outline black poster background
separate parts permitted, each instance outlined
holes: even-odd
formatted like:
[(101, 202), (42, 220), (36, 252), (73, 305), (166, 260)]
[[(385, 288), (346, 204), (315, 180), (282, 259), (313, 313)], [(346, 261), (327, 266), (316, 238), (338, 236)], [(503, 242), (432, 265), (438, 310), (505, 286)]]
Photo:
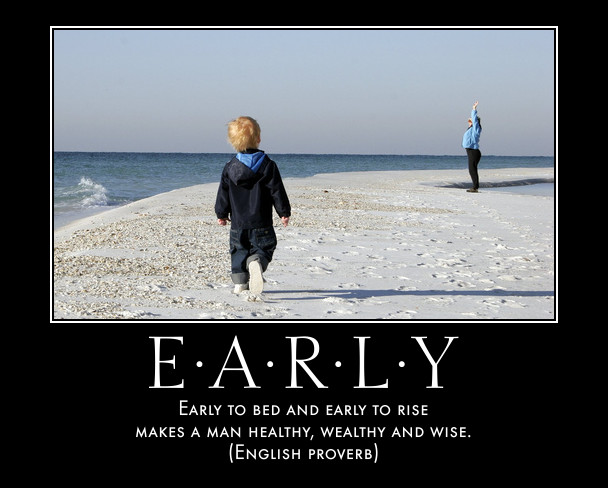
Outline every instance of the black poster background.
[[(399, 473), (403, 481), (416, 474), (436, 480), (501, 482), (526, 477), (527, 481), (558, 475), (564, 403), (572, 390), (564, 373), (563, 329), (557, 324), (496, 322), (463, 324), (377, 323), (164, 323), (160, 324), (106, 323), (52, 323), (44, 331), (44, 370), (46, 390), (43, 409), (46, 428), (44, 456), (57, 480), (87, 482), (95, 480), (150, 480), (154, 486), (164, 478), (176, 482), (184, 476), (196, 476), (205, 485), (211, 475), (223, 475), (228, 486), (235, 475), (277, 476), (284, 471), (292, 478), (280, 478), (285, 482), (310, 476), (320, 480), (331, 471), (343, 476), (368, 472), (381, 477)], [(319, 345), (318, 357), (306, 363), (326, 388), (318, 388), (301, 368), (297, 368), (299, 389), (286, 388), (291, 382), (291, 339), (298, 336), (315, 338)], [(275, 453), (300, 449), (301, 459), (231, 460), (231, 443)], [(309, 427), (315, 438), (289, 437), (249, 438), (249, 427)], [(385, 427), (382, 437), (323, 438), (320, 427)], [(166, 338), (160, 341), (160, 361), (175, 360), (175, 367), (165, 361), (159, 365), (163, 386), (184, 382), (184, 388), (154, 388), (155, 358), (154, 337), (183, 337), (182, 342)], [(421, 336), (436, 361), (448, 343), (447, 337), (455, 337), (438, 364), (438, 389), (430, 388), (433, 369), (414, 336)], [(359, 384), (359, 337), (368, 337), (365, 341), (365, 377), (367, 386), (388, 383), (388, 388), (353, 388)], [(221, 405), (219, 415), (180, 415), (180, 400), (190, 407)], [(226, 368), (242, 368), (237, 353), (231, 349), (236, 336), (256, 388), (249, 388), (243, 370), (221, 370), (228, 358)], [(365, 406), (364, 415), (325, 415), (328, 404), (345, 412), (345, 406)], [(208, 427), (228, 430), (241, 428), (241, 437), (207, 438)], [(463, 427), (458, 437), (432, 437), (430, 427)], [(398, 415), (399, 406), (428, 405), (427, 415)], [(297, 355), (303, 360), (314, 353), (310, 339), (299, 339)], [(311, 408), (318, 407), (317, 415), (286, 415), (289, 405)], [(339, 459), (337, 452), (350, 452), (372, 453), (372, 459)], [(336, 458), (332, 460), (308, 459), (311, 447)], [(391, 437), (395, 427), (412, 429), (414, 437)], [(266, 405), (274, 415), (255, 415), (254, 407)], [(228, 405), (238, 405), (245, 415), (229, 414)], [(137, 437), (137, 428), (156, 433), (151, 437)], [(221, 388), (210, 388), (221, 374)], [(190, 437), (195, 426), (201, 437)], [(383, 406), (374, 416), (373, 405)]]

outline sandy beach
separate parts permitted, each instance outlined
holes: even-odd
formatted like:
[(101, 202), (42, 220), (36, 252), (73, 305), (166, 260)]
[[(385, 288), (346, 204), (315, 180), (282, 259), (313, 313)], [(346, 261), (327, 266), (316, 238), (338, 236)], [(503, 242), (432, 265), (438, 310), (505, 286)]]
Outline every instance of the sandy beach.
[(275, 214), (278, 248), (266, 273), (264, 293), (233, 295), (228, 250), (229, 227), (218, 226), (213, 210), (218, 184), (203, 184), (165, 193), (83, 219), (56, 230), (53, 237), (53, 321), (119, 320), (135, 322), (173, 320), (192, 321), (226, 319), (242, 321), (275, 320), (355, 321), (359, 320), (448, 321), (501, 320), (556, 321), (555, 288), (555, 196), (483, 187), (494, 182), (553, 180), (553, 168), (481, 170), (482, 187), (477, 195), (465, 192), (469, 179), (466, 170), (369, 172), (326, 174), (300, 179), (284, 179), (293, 209), (289, 227), (283, 228)]

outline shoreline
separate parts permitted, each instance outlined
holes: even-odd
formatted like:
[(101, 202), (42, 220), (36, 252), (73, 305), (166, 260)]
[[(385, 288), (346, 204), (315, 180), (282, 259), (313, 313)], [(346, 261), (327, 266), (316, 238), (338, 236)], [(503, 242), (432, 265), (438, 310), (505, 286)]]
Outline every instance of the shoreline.
[(164, 193), (90, 216), (54, 230), (54, 321), (211, 321), (222, 319), (241, 321), (272, 320), (356, 321), (360, 320), (431, 321), (473, 321), (478, 320), (555, 321), (554, 218), (554, 196), (495, 191), (499, 186), (484, 188), (483, 184), (519, 181), (554, 181), (554, 168), (507, 168), (483, 171), (480, 194), (467, 194), (460, 185), (468, 180), (463, 170), (412, 170), (321, 174), (304, 178), (286, 178), (284, 182), (294, 210), (288, 228), (281, 227), (275, 215), (278, 247), (266, 273), (265, 291), (259, 296), (248, 293), (233, 296), (229, 270), (228, 229), (217, 225), (213, 209), (218, 183), (207, 183)]
[[(156, 195), (177, 189), (183, 188), (191, 185), (186, 185), (179, 188), (170, 188), (146, 197), (141, 197), (136, 200), (119, 204), (92, 206), (82, 207), (78, 205), (72, 206), (64, 204), (65, 205), (52, 209), (51, 218), (53, 229), (56, 230), (77, 220), (118, 208), (141, 199), (152, 197)], [(389, 170), (376, 170), (372, 173), (394, 171), (411, 171), (434, 172), (458, 170), (462, 172), (462, 168), (428, 169), (397, 169)], [(530, 180), (514, 181), (505, 182), (510, 186), (517, 186), (520, 190), (523, 185), (537, 184), (542, 183), (542, 180), (534, 181)], [(471, 183), (467, 180), (445, 186), (451, 186), (465, 188)], [(317, 176), (319, 173), (315, 174), (289, 177), (295, 179), (299, 179)], [(197, 184), (218, 183), (220, 179), (197, 183)], [(334, 171), (333, 173), (339, 174), (357, 172), (355, 171)], [(548, 167), (533, 167), (537, 169), (546, 168), (554, 168), (550, 166)], [(371, 172), (367, 170), (358, 170), (358, 172)], [(492, 171), (492, 169), (484, 169), (484, 171)], [(467, 174), (465, 169), (461, 175)], [(482, 182), (482, 187), (485, 187), (486, 183)], [(493, 182), (491, 187), (497, 187)], [(453, 158), (454, 156), (444, 156)]]

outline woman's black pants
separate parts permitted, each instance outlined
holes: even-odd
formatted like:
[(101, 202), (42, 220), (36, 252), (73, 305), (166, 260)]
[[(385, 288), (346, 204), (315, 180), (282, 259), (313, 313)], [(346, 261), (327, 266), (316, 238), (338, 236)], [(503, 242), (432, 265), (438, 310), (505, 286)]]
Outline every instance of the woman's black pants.
[(477, 190), (479, 188), (478, 165), (481, 158), (481, 153), (479, 149), (466, 148), (467, 155), (468, 159), (468, 163), (469, 171), (472, 181), (473, 185), (473, 189)]

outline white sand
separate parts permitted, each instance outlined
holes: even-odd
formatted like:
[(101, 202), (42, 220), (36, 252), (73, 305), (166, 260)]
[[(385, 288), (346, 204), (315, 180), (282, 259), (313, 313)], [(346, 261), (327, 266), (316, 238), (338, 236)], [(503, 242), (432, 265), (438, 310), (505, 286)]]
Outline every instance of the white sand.
[[(54, 232), (54, 320), (85, 320), (124, 319), (136, 321), (234, 319), (244, 321), (267, 320), (364, 320), (375, 319), (454, 321), (466, 320), (555, 320), (555, 197), (480, 188), (478, 195), (465, 192), (463, 188), (445, 188), (438, 185), (469, 182), (467, 171), (409, 171), (326, 174), (304, 179), (284, 180), (293, 207), (290, 225), (284, 229), (276, 218), (278, 246), (265, 277), (265, 289), (262, 295), (232, 294), (228, 248), (229, 227), (218, 226), (213, 210), (217, 184), (204, 184), (162, 194), (70, 224)], [(552, 168), (480, 170), (481, 183), (555, 177)]]

